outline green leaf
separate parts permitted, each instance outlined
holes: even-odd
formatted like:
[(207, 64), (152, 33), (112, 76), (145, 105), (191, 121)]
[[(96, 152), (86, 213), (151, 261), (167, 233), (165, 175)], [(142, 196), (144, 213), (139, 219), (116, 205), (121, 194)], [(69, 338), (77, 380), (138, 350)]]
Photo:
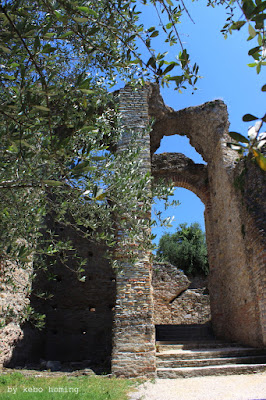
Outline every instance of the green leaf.
[(248, 55), (252, 55), (259, 51), (260, 50), (260, 46), (257, 46), (249, 50)]
[(45, 38), (51, 38), (55, 36), (56, 35), (52, 32), (48, 33), (46, 33), (45, 36)]
[(14, 80), (17, 79), (13, 76), (10, 76), (6, 74), (4, 74), (3, 77), (5, 79), (10, 80)]
[(261, 14), (254, 16), (252, 19), (252, 21), (255, 21), (257, 23), (263, 23), (263, 22), (266, 18), (266, 14)]
[(257, 53), (252, 54), (252, 57), (257, 61), (259, 61), (260, 57), (260, 53), (257, 52)]
[(249, 141), (246, 137), (241, 134), (237, 132), (232, 131), (228, 133), (230, 137), (238, 142), (249, 143)]
[(176, 63), (171, 63), (173, 64), (168, 65), (164, 71), (163, 72), (164, 75), (171, 71), (176, 65)]
[(39, 49), (41, 45), (40, 40), (38, 36), (36, 36), (34, 42), (34, 50), (35, 52)]
[(255, 37), (257, 33), (255, 29), (253, 28), (251, 24), (250, 23), (248, 28), (250, 36), (252, 38), (254, 38)]
[(91, 85), (91, 79), (87, 79), (83, 81), (78, 85), (79, 90), (80, 89), (90, 89)]
[(78, 89), (81, 91), (86, 94), (94, 94), (95, 92), (93, 90), (87, 89)]
[(262, 86), (261, 91), (266, 92), (266, 84)]
[(13, 69), (19, 66), (19, 64), (15, 62), (14, 62), (10, 64), (9, 67), (9, 68)]
[(89, 20), (88, 18), (80, 17), (73, 17), (74, 20), (79, 23), (86, 22), (90, 21)]
[(156, 30), (149, 36), (152, 37), (157, 37), (159, 34), (160, 33)]
[(6, 53), (11, 53), (11, 50), (8, 48), (2, 45), (0, 45), (0, 49), (1, 49)]
[(171, 77), (170, 76), (169, 81), (175, 81), (176, 83), (176, 85), (180, 85), (183, 81), (184, 77), (182, 76), (173, 76), (175, 77)]
[(265, 10), (266, 8), (266, 2), (264, 1), (262, 2), (261, 3), (257, 5), (253, 11), (253, 14), (258, 14)]
[(59, 21), (62, 21), (63, 17), (63, 15), (59, 12), (56, 10), (55, 9), (54, 13), (56, 17)]
[(57, 181), (53, 180), (45, 180), (41, 181), (44, 182), (42, 183), (48, 186), (60, 186), (64, 185), (64, 182)]
[(251, 114), (245, 114), (242, 118), (243, 121), (245, 122), (254, 121), (252, 120), (256, 120), (259, 118)]
[(136, 38), (136, 34), (134, 34), (130, 36), (126, 39), (125, 43), (129, 43), (130, 42)]
[(74, 32), (72, 31), (68, 31), (63, 34), (59, 36), (59, 39), (63, 39), (70, 36), (74, 34)]
[(147, 63), (147, 67), (151, 65), (151, 67), (155, 69), (156, 67), (156, 61), (154, 57), (153, 55), (152, 58), (151, 56)]
[(33, 107), (43, 111), (48, 111), (49, 113), (50, 109), (44, 106), (34, 105)]
[(56, 47), (53, 47), (49, 44), (45, 44), (45, 45), (42, 50), (41, 53), (45, 54), (49, 54), (55, 51), (56, 49)]
[(238, 22), (234, 22), (231, 27), (231, 29), (236, 30), (240, 30), (243, 25), (245, 25), (246, 21), (236, 21)]
[(168, 5), (173, 6), (173, 4), (171, 0), (166, 0), (166, 1)]
[(94, 161), (99, 161), (106, 160), (106, 157), (104, 156), (93, 156), (90, 158)]
[(79, 11), (85, 12), (87, 14), (92, 15), (96, 17), (98, 16), (97, 12), (87, 7), (81, 6), (79, 7), (77, 7)]
[(249, 19), (252, 15), (255, 8), (255, 5), (252, 0), (246, 0), (241, 3), (243, 3), (242, 6), (243, 11), (246, 17)]
[(83, 161), (78, 164), (70, 171), (72, 175), (76, 177), (80, 176), (84, 173), (86, 173), (90, 171), (92, 171), (96, 169), (96, 167), (88, 165), (91, 163), (88, 161)]

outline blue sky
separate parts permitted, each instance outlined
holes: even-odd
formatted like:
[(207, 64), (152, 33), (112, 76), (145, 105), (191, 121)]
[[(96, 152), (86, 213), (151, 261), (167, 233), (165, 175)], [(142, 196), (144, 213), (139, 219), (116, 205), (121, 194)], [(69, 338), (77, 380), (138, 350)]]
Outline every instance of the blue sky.
[[(254, 60), (247, 54), (249, 49), (256, 46), (256, 42), (247, 42), (247, 26), (240, 31), (235, 31), (225, 40), (220, 32), (227, 17), (223, 7), (212, 8), (204, 6), (206, 3), (201, 0), (195, 2), (187, 1), (186, 4), (196, 24), (191, 23), (189, 17), (185, 15), (178, 27), (182, 41), (189, 52), (192, 63), (197, 62), (200, 68), (198, 73), (203, 77), (197, 83), (198, 90), (193, 94), (191, 89), (184, 90), (181, 95), (172, 87), (161, 90), (165, 103), (177, 110), (196, 105), (216, 99), (222, 99), (227, 105), (229, 114), (230, 130), (236, 131), (246, 135), (250, 123), (241, 122), (243, 114), (250, 113), (262, 117), (265, 113), (265, 102), (266, 94), (261, 92), (261, 88), (265, 83), (265, 67), (258, 76), (255, 70), (246, 65)], [(167, 212), (165, 216), (174, 216), (173, 228), (166, 230), (173, 233), (179, 223), (188, 222), (189, 224), (198, 221), (204, 230), (204, 206), (195, 194), (185, 189), (177, 188), (174, 198), (182, 202), (180, 206)], [(178, 136), (163, 138), (158, 152), (180, 152), (191, 158), (196, 162), (202, 162), (200, 155), (190, 146), (186, 138)], [(145, 25), (157, 25), (151, 10), (144, 11)], [(173, 46), (168, 56), (174, 58), (179, 51), (178, 46)], [(157, 243), (165, 228), (155, 228), (153, 233), (157, 234)], [(156, 209), (162, 209), (162, 204), (156, 204)], [(162, 42), (159, 46), (166, 46)], [(160, 49), (161, 52), (169, 49)]]

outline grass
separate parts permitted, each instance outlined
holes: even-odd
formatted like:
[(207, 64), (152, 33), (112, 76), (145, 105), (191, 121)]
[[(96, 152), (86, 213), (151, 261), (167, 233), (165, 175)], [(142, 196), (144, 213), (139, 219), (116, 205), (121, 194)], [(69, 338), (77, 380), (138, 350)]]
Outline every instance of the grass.
[(133, 391), (139, 381), (133, 380), (95, 376), (65, 377), (26, 377), (20, 373), (17, 372), (0, 376), (0, 396), (1, 400), (29, 400), (77, 400), (124, 400), (128, 399), (127, 394), (131, 391)]

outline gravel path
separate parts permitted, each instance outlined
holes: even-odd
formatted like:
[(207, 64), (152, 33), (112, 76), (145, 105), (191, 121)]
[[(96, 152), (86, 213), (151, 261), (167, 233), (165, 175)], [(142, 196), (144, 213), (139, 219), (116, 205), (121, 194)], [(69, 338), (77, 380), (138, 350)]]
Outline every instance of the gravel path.
[(190, 378), (166, 379), (156, 379), (154, 383), (151, 382), (147, 382), (140, 386), (138, 391), (130, 394), (130, 400), (266, 400), (266, 372), (262, 373), (257, 373), (253, 375), (245, 375), (213, 376)]

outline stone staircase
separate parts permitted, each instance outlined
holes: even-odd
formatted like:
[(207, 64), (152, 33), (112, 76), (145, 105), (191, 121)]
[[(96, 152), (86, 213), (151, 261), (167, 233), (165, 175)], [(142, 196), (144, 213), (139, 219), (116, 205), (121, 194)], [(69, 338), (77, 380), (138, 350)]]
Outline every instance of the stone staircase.
[(266, 371), (266, 349), (262, 349), (246, 347), (233, 343), (226, 343), (215, 339), (212, 334), (209, 326), (190, 326), (172, 326), (158, 326), (156, 330), (157, 334), (156, 348), (157, 372), (157, 377), (162, 378), (197, 377), (201, 376), (216, 375), (245, 374)]

